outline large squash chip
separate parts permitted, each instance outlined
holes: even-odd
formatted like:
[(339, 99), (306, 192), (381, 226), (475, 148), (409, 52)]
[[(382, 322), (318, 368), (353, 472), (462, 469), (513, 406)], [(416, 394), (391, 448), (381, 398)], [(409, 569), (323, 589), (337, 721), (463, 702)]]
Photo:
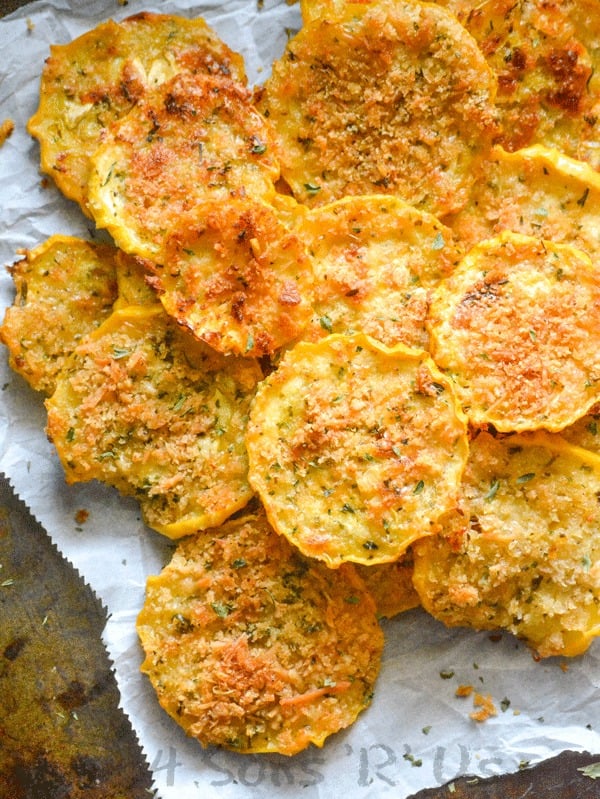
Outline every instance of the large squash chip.
[(600, 175), (587, 164), (573, 159), (556, 150), (538, 144), (513, 153), (496, 146), (483, 167), (482, 179), (473, 186), (469, 201), (461, 211), (445, 219), (466, 248), (506, 230), (563, 243), (572, 244), (587, 253), (594, 262), (600, 258)]
[(24, 258), (16, 262), (10, 269), (16, 289), (14, 304), (7, 309), (0, 331), (0, 340), (9, 348), (9, 365), (35, 389), (49, 395), (53, 393), (58, 375), (66, 359), (84, 335), (97, 327), (111, 314), (113, 304), (117, 297), (116, 250), (111, 246), (91, 242), (69, 236), (55, 235), (33, 249), (24, 251)]
[(181, 541), (171, 561), (158, 576), (148, 578), (146, 600), (136, 625), (146, 657), (141, 667), (155, 688), (161, 705), (186, 732), (204, 745), (218, 745), (242, 753), (267, 752), (293, 755), (313, 743), (320, 747), (328, 736), (350, 725), (371, 700), (383, 646), (383, 636), (377, 622), (373, 600), (349, 563), (335, 571), (301, 556), (284, 538), (274, 533), (263, 514), (243, 517)]
[(421, 210), (441, 215), (461, 207), (496, 128), (493, 105), (496, 86), (492, 73), (474, 40), (449, 12), (430, 3), (403, 2), (360, 5), (350, 4), (335, 16), (313, 20), (291, 39), (283, 56), (274, 63), (271, 77), (266, 81), (258, 105), (278, 133), (281, 172), (298, 200), (312, 206), (324, 204), (348, 194), (396, 194)]
[(182, 73), (145, 96), (126, 117), (114, 124), (93, 157), (88, 196), (89, 206), (97, 225), (108, 229), (123, 251), (160, 261), (165, 238), (186, 223), (193, 224), (197, 221), (199, 207), (202, 203), (227, 201), (236, 196), (267, 200), (274, 194), (274, 182), (279, 177), (279, 167), (273, 157), (268, 128), (250, 102), (251, 94), (246, 88), (230, 80)]
[(272, 207), (246, 200), (232, 201), (226, 204), (210, 206), (200, 212), (203, 222), (171, 235), (165, 245), (164, 265), (155, 264), (153, 282), (168, 313), (197, 336), (219, 351), (255, 357), (269, 355), (302, 332), (312, 313), (312, 266), (300, 237), (290, 232), (279, 220)]
[[(438, 0), (440, 4), (453, 11), (478, 43), (498, 81), (496, 104), (500, 115), (501, 133), (497, 141), (507, 149), (514, 151), (534, 143), (541, 143), (558, 148), (575, 158), (589, 160), (596, 169), (600, 166), (600, 155), (597, 144), (598, 136), (596, 121), (600, 112), (600, 95), (594, 69), (595, 65), (585, 44), (584, 26), (575, 25), (568, 12), (567, 3), (559, 2), (546, 3), (539, 0), (487, 0), (483, 3), (472, 0)], [(597, 31), (597, 5), (595, 27)]]
[(69, 198), (77, 201), (88, 215), (87, 200), (87, 187), (90, 171), (89, 160), (110, 125), (125, 115), (146, 92), (182, 71), (231, 76), (245, 83), (245, 75), (242, 58), (227, 47), (200, 17), (192, 20), (181, 17), (143, 12), (118, 23), (109, 20), (65, 45), (53, 45), (42, 75), (39, 107), (28, 123), (28, 130), (40, 143), (41, 169), (51, 175), (59, 189)]
[(256, 360), (225, 358), (178, 327), (158, 304), (120, 309), (76, 348), (58, 379), (56, 391), (48, 401), (48, 434), (57, 449), (69, 483), (98, 479), (138, 498), (147, 525), (168, 536), (175, 538), (221, 522), (246, 504), (252, 493), (247, 478), (247, 457), (243, 440), (250, 399), (261, 376)]
[(505, 432), (544, 428), (556, 432), (572, 423), (600, 399), (600, 269), (583, 252), (572, 247), (508, 232), (483, 242), (471, 250), (450, 278), (435, 291), (430, 311), (431, 352), (438, 366), (454, 379), (463, 408), (475, 425), (491, 424)]
[(452, 272), (460, 257), (452, 232), (431, 215), (418, 211), (396, 197), (378, 195), (366, 197), (348, 197), (298, 216), (297, 228), (314, 262), (315, 279), (312, 323), (302, 336), (306, 339), (316, 340), (328, 334), (363, 332), (390, 346), (400, 343), (413, 347), (427, 349), (428, 337), (425, 324), (431, 290)]
[(465, 420), (456, 405), (451, 385), (424, 352), (399, 345), (391, 349), (360, 333), (354, 336), (332, 335), (317, 343), (301, 342), (285, 354), (276, 370), (261, 384), (252, 405), (246, 438), (250, 464), (250, 480), (264, 504), (271, 523), (306, 555), (314, 556), (334, 567), (345, 561), (368, 564), (389, 562), (401, 556), (413, 540), (436, 531), (439, 517), (454, 505), (468, 449)]
[(467, 626), (479, 629), (504, 629), (524, 639), (541, 656), (575, 656), (585, 651), (595, 636), (600, 635), (600, 456), (566, 443), (559, 435), (540, 432), (496, 438), (483, 431), (474, 440), (464, 478), (460, 509), (448, 519), (444, 534), (415, 543), (413, 581), (425, 609), (449, 626)]

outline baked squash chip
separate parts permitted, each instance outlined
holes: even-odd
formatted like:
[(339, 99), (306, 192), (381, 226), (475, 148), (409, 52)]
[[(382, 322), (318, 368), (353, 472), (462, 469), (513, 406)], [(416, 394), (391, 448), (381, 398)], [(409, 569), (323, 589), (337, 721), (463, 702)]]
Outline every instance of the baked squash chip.
[(146, 599), (136, 625), (146, 656), (142, 666), (156, 690), (161, 705), (184, 730), (203, 745), (218, 745), (241, 753), (274, 752), (292, 756), (312, 743), (321, 747), (328, 736), (351, 724), (370, 702), (383, 648), (383, 636), (377, 622), (373, 600), (349, 563), (335, 571), (303, 557), (269, 526), (263, 514), (243, 517), (181, 541), (170, 562), (159, 575), (148, 578)]
[(167, 312), (199, 338), (221, 352), (255, 357), (268, 356), (301, 333), (312, 314), (312, 266), (300, 237), (290, 232), (279, 220), (272, 207), (246, 200), (232, 200), (228, 203), (210, 205), (198, 213), (203, 222), (170, 236), (165, 245), (164, 265), (155, 264), (153, 283)]
[(336, 16), (314, 19), (289, 41), (285, 54), (274, 63), (271, 76), (266, 81), (257, 104), (277, 132), (282, 175), (298, 200), (311, 206), (325, 204), (347, 195), (382, 193), (397, 195), (422, 210), (440, 215), (461, 208), (496, 129), (493, 105), (496, 87), (494, 77), (475, 41), (449, 12), (431, 3), (403, 2), (349, 5)]
[(493, 424), (498, 431), (515, 432), (544, 428), (556, 432), (572, 423), (600, 399), (600, 269), (583, 252), (573, 247), (506, 232), (497, 237), (483, 242), (470, 251), (450, 278), (435, 291), (430, 311), (431, 352), (436, 364), (453, 379), (465, 412), (474, 425)]
[(57, 450), (69, 483), (99, 479), (138, 499), (147, 525), (173, 539), (219, 523), (246, 504), (252, 494), (247, 478), (247, 457), (243, 439), (250, 400), (262, 375), (256, 360), (225, 358), (183, 330), (167, 317), (160, 304), (119, 309), (77, 347), (57, 380), (56, 392), (47, 400), (48, 418), (47, 431)]
[(279, 175), (279, 168), (273, 157), (269, 132), (261, 117), (250, 103), (251, 93), (244, 87), (227, 79), (182, 73), (145, 96), (128, 115), (113, 125), (93, 157), (88, 193), (89, 207), (97, 225), (108, 230), (122, 250), (153, 260), (161, 261), (166, 237), (185, 225), (198, 223), (199, 206), (208, 202), (222, 202), (238, 196), (268, 201), (275, 191), (274, 184)]
[(456, 214), (445, 218), (446, 224), (451, 227), (464, 247), (468, 249), (478, 242), (507, 230), (561, 243), (572, 244), (587, 253), (594, 262), (600, 259), (600, 175), (587, 164), (570, 158), (559, 151), (540, 145), (535, 145), (513, 153), (496, 146), (482, 169), (482, 179), (473, 186), (469, 202)]
[(42, 75), (39, 107), (28, 123), (28, 131), (39, 141), (42, 171), (51, 176), (65, 196), (78, 202), (85, 213), (91, 215), (87, 206), (87, 187), (90, 171), (90, 159), (112, 123), (121, 118), (149, 91), (182, 71), (231, 76), (244, 83), (246, 79), (242, 58), (227, 47), (200, 17), (192, 20), (176, 16), (141, 12), (118, 23), (109, 20), (65, 45), (53, 45)]
[(261, 383), (252, 404), (246, 439), (250, 466), (250, 481), (262, 500), (273, 527), (306, 554), (323, 560), (334, 567), (347, 560), (371, 565), (396, 560), (416, 538), (436, 532), (441, 514), (453, 507), (468, 449), (465, 419), (457, 408), (451, 384), (439, 371), (425, 352), (398, 345), (391, 349), (360, 333), (354, 336), (332, 335), (317, 343), (301, 342), (283, 356), (277, 369)]
[(55, 235), (33, 249), (23, 251), (24, 258), (16, 262), (10, 269), (16, 290), (14, 304), (6, 310), (0, 333), (0, 339), (8, 348), (10, 366), (36, 390), (48, 395), (53, 393), (57, 377), (67, 357), (86, 334), (97, 327), (111, 314), (113, 304), (117, 297), (116, 250), (112, 246), (90, 242), (71, 236)]
[(330, 333), (348, 333), (363, 332), (389, 346), (401, 343), (411, 347), (427, 349), (428, 336), (425, 324), (431, 290), (445, 277), (449, 276), (460, 259), (460, 254), (451, 231), (431, 215), (419, 211), (395, 197), (378, 195), (365, 197), (348, 197), (298, 216), (296, 226), (314, 262), (315, 279), (312, 323), (303, 334), (303, 339), (316, 340)]
[(597, 122), (600, 111), (600, 96), (598, 78), (594, 73), (597, 66), (586, 46), (586, 41), (592, 45), (598, 34), (598, 15), (600, 8), (596, 2), (596, 12), (585, 15), (589, 30), (583, 24), (575, 24), (567, 2), (542, 2), (538, 0), (485, 0), (437, 0), (440, 4), (452, 11), (475, 39), (499, 82), (496, 102), (502, 131), (496, 141), (512, 152), (535, 143), (542, 143), (554, 147), (575, 158), (589, 161), (596, 168), (600, 167)]
[(560, 436), (542, 432), (496, 438), (483, 431), (472, 441), (470, 458), (465, 471), (460, 508), (448, 520), (443, 534), (417, 542), (414, 547), (414, 583), (425, 609), (448, 626), (467, 626), (479, 629), (504, 629), (524, 639), (541, 656), (573, 656), (583, 653), (600, 631), (600, 456), (571, 445)]

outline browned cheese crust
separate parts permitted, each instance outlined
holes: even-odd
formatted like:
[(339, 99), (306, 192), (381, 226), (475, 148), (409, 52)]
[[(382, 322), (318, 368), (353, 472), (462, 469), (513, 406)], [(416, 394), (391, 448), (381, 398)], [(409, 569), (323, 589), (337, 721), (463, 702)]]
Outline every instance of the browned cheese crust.
[(148, 578), (146, 601), (136, 624), (146, 655), (142, 668), (152, 682), (162, 706), (188, 734), (204, 745), (217, 745), (240, 752), (276, 752), (291, 756), (313, 743), (320, 746), (329, 735), (350, 725), (371, 700), (384, 642), (377, 622), (373, 600), (349, 564), (335, 571), (302, 557), (285, 539), (273, 532), (263, 514), (248, 516), (183, 540), (160, 575)]
[(367, 5), (348, 5), (339, 15), (310, 22), (289, 42), (284, 56), (274, 64), (258, 104), (277, 132), (282, 173), (298, 200), (311, 205), (321, 205), (349, 194), (385, 193), (398, 195), (420, 209), (441, 214), (461, 207), (495, 129), (493, 106), (496, 82), (474, 40), (449, 12), (428, 3), (398, 2)]
[(468, 449), (465, 421), (457, 407), (451, 386), (424, 352), (399, 345), (391, 349), (360, 333), (354, 336), (332, 335), (316, 343), (301, 342), (285, 354), (275, 371), (262, 382), (253, 401), (246, 437), (250, 464), (250, 481), (262, 500), (272, 525), (307, 555), (319, 558), (334, 567), (345, 561), (373, 564), (396, 560), (416, 538), (436, 532), (438, 518), (454, 505)]
[(251, 104), (249, 90), (233, 81), (198, 75), (180, 74), (144, 97), (125, 118), (114, 124), (93, 157), (88, 194), (89, 206), (98, 226), (107, 228), (122, 250), (154, 260), (162, 260), (165, 238), (186, 224), (195, 224), (201, 204), (229, 201), (234, 196), (267, 200), (272, 197), (280, 170), (272, 155), (269, 132), (261, 117)]
[(90, 214), (87, 205), (87, 184), (90, 172), (90, 158), (110, 125), (125, 115), (145, 93), (181, 71), (233, 77), (245, 83), (245, 74), (242, 58), (227, 47), (201, 18), (190, 20), (182, 17), (141, 12), (118, 23), (109, 20), (65, 45), (53, 45), (42, 75), (39, 107), (28, 123), (28, 130), (40, 143), (41, 169), (51, 176), (64, 195), (78, 202), (85, 213)]
[(155, 265), (153, 283), (167, 312), (199, 338), (221, 352), (257, 357), (269, 355), (301, 333), (312, 313), (312, 266), (300, 237), (287, 230), (271, 207), (246, 200), (233, 200), (226, 204), (209, 206), (198, 213), (204, 222), (172, 235), (166, 242), (164, 265)]
[(484, 432), (474, 439), (465, 473), (459, 510), (447, 518), (443, 534), (414, 544), (414, 583), (426, 610), (449, 626), (467, 626), (479, 629), (504, 629), (524, 639), (541, 657), (578, 655), (585, 651), (600, 631), (600, 504), (600, 456), (568, 444), (560, 436), (543, 433), (517, 435), (496, 439)]
[(32, 250), (24, 250), (22, 259), (9, 268), (17, 291), (12, 307), (7, 308), (0, 332), (0, 340), (9, 348), (9, 365), (35, 389), (49, 395), (53, 393), (58, 375), (66, 359), (84, 335), (94, 329), (109, 316), (117, 296), (116, 261), (117, 251), (113, 247), (58, 234)]
[(262, 372), (253, 359), (226, 359), (184, 331), (167, 317), (160, 304), (120, 309), (78, 346), (57, 379), (57, 390), (47, 402), (48, 416), (47, 432), (56, 447), (69, 482), (99, 479), (139, 498), (146, 524), (173, 538), (219, 523), (246, 504), (252, 493), (247, 478), (247, 456), (243, 440), (249, 404)]
[(448, 280), (435, 292), (430, 313), (431, 351), (435, 361), (454, 381), (465, 411), (474, 425), (490, 424), (505, 432), (544, 428), (557, 432), (585, 414), (600, 396), (600, 270), (583, 252), (572, 247), (511, 233), (504, 233), (473, 248)]

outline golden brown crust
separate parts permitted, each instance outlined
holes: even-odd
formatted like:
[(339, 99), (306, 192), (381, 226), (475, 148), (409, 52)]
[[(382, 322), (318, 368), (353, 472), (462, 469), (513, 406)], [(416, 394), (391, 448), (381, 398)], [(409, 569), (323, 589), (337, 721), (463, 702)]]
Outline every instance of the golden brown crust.
[(272, 525), (307, 555), (319, 558), (335, 567), (344, 561), (373, 564), (396, 560), (416, 538), (435, 532), (438, 518), (454, 504), (468, 449), (465, 420), (457, 409), (452, 388), (425, 353), (399, 345), (390, 349), (363, 335), (348, 336), (332, 335), (316, 343), (301, 342), (285, 354), (276, 370), (262, 382), (253, 401), (246, 437), (250, 464), (250, 481), (262, 500)]
[(10, 366), (36, 390), (48, 395), (53, 393), (57, 377), (66, 359), (84, 335), (96, 328), (109, 316), (117, 296), (116, 260), (117, 252), (113, 247), (68, 236), (56, 235), (32, 250), (25, 250), (23, 259), (16, 262), (10, 270), (16, 289), (16, 295), (12, 306), (7, 309), (0, 330), (0, 339), (8, 348)]
[(471, 444), (471, 453), (464, 475), (460, 511), (446, 519), (444, 534), (418, 542), (414, 548), (414, 583), (426, 610), (449, 626), (469, 626), (478, 629), (505, 629), (525, 640), (541, 657), (578, 655), (586, 650), (595, 636), (600, 635), (600, 592), (598, 586), (600, 507), (597, 499), (600, 488), (600, 457), (566, 443), (560, 436), (541, 433), (496, 438), (482, 432)]
[(55, 445), (69, 482), (98, 479), (138, 498), (147, 524), (172, 539), (220, 522), (247, 503), (252, 493), (247, 478), (247, 457), (243, 439), (249, 403), (262, 372), (253, 359), (226, 359), (179, 328), (158, 305), (130, 306), (114, 312), (106, 322), (78, 346), (58, 378), (56, 391), (47, 402), (48, 418), (47, 433)]
[(474, 425), (493, 424), (497, 430), (507, 432), (544, 428), (557, 432), (581, 416), (600, 398), (600, 342), (596, 338), (600, 325), (600, 271), (583, 252), (571, 247), (507, 232), (473, 248), (448, 280), (435, 292), (430, 313), (431, 352), (435, 361), (454, 381), (465, 412)]
[(130, 17), (119, 23), (109, 20), (65, 45), (53, 45), (42, 75), (39, 107), (28, 123), (28, 130), (40, 143), (41, 169), (51, 176), (65, 196), (78, 202), (85, 213), (90, 215), (87, 205), (87, 184), (90, 172), (89, 160), (110, 125), (124, 116), (147, 91), (182, 71), (232, 76), (244, 83), (245, 77), (242, 59), (225, 45), (201, 18), (191, 20), (181, 17), (144, 12)]
[(163, 573), (148, 580), (146, 601), (138, 618), (137, 629), (146, 654), (142, 668), (154, 685), (161, 705), (188, 733), (204, 745), (217, 745), (240, 752), (277, 752), (291, 756), (313, 743), (320, 747), (328, 736), (349, 725), (370, 702), (384, 642), (371, 597), (349, 564), (336, 571), (304, 558), (270, 528), (262, 512), (257, 516), (247, 516), (182, 541)]
[(284, 56), (273, 65), (272, 75), (266, 82), (258, 105), (278, 133), (282, 173), (299, 201), (319, 206), (348, 194), (370, 194), (377, 192), (397, 195), (419, 208), (439, 215), (461, 207), (495, 129), (493, 106), (495, 81), (475, 42), (446, 10), (427, 3), (399, 2), (349, 6), (338, 17), (314, 20), (289, 42)]
[(107, 228), (123, 251), (154, 260), (162, 260), (164, 243), (169, 234), (185, 226), (203, 222), (198, 218), (199, 208), (208, 202), (217, 203), (240, 197), (270, 200), (280, 171), (273, 156), (268, 129), (250, 102), (250, 92), (233, 81), (200, 75), (180, 74), (144, 97), (126, 117), (114, 124), (93, 157), (88, 190), (89, 207), (98, 226)]
[(245, 199), (209, 206), (198, 211), (201, 223), (170, 236), (166, 243), (164, 265), (155, 265), (153, 282), (166, 311), (199, 338), (221, 352), (254, 357), (268, 356), (301, 333), (312, 313), (312, 265), (299, 236), (292, 233), (281, 223), (272, 207)]

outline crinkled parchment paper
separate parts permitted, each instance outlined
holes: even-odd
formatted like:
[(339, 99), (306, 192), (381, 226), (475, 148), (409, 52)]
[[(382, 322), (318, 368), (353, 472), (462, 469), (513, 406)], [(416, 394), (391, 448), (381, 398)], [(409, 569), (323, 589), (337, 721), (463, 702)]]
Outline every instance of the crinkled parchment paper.
[[(169, 557), (169, 542), (143, 526), (135, 502), (121, 498), (113, 490), (95, 484), (67, 487), (54, 451), (44, 436), (45, 413), (42, 401), (6, 365), (6, 352), (0, 353), (0, 467), (57, 544), (107, 606), (110, 616), (104, 639), (115, 666), (124, 711), (129, 715), (154, 774), (157, 791), (163, 799), (295, 797), (405, 797), (425, 787), (433, 787), (466, 773), (483, 776), (516, 770), (566, 749), (600, 752), (600, 641), (580, 659), (535, 662), (526, 648), (507, 635), (495, 641), (488, 635), (446, 630), (418, 609), (386, 623), (387, 646), (373, 704), (350, 729), (330, 738), (322, 749), (313, 748), (293, 758), (273, 756), (245, 756), (217, 750), (205, 750), (185, 736), (160, 708), (148, 681), (138, 672), (142, 656), (135, 634), (135, 619), (143, 601), (146, 575), (157, 572)], [(260, 82), (268, 73), (270, 61), (283, 51), (287, 34), (300, 26), (299, 8), (271, 0), (193, 3), (189, 0), (131, 1), (124, 7), (115, 0), (39, 0), (0, 22), (0, 119), (13, 118), (16, 130), (0, 150), (0, 260), (6, 265), (16, 260), (18, 248), (35, 246), (55, 231), (88, 237), (98, 235), (74, 205), (62, 199), (52, 186), (43, 187), (38, 170), (38, 148), (25, 131), (26, 122), (37, 106), (39, 77), (51, 43), (64, 43), (109, 17), (119, 18), (144, 10), (203, 16), (230, 46), (244, 54), (251, 82)], [(474, 700), (454, 696), (458, 684), (469, 684), (482, 694), (490, 694), (499, 714), (481, 724), (469, 719)], [(2, 267), (0, 277), (1, 307), (12, 303), (12, 281)], [(90, 512), (83, 525), (75, 519), (80, 508)]]

